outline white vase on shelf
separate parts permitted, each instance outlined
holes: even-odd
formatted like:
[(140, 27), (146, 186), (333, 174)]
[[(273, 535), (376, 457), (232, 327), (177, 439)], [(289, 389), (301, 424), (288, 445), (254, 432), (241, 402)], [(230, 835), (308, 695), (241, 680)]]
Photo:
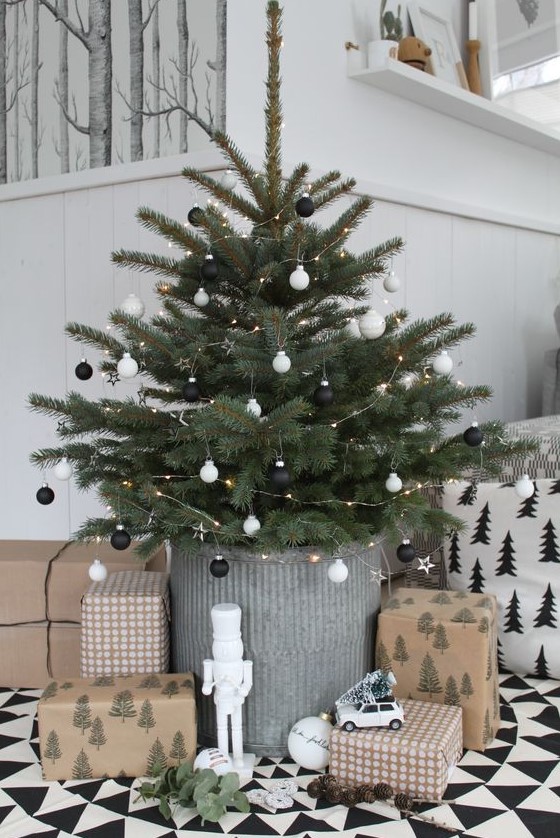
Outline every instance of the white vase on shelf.
[(383, 39), (368, 41), (367, 50), (367, 64), (369, 69), (376, 69), (385, 66), (388, 58), (398, 59), (398, 41)]

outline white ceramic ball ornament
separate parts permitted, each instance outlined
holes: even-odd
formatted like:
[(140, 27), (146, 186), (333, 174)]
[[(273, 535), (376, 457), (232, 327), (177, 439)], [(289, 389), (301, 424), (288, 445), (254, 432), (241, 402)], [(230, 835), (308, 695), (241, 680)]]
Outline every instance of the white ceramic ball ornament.
[(389, 293), (393, 293), (399, 290), (401, 286), (401, 282), (399, 278), (394, 271), (390, 271), (390, 272), (385, 278), (383, 282), (383, 286), (385, 290)]
[(121, 309), (127, 314), (134, 317), (141, 318), (145, 312), (145, 304), (136, 294), (130, 293), (125, 299), (121, 305)]
[(447, 351), (443, 350), (439, 355), (434, 358), (432, 365), (433, 370), (436, 374), (441, 375), (449, 374), (453, 368), (453, 361)]
[(214, 464), (213, 460), (211, 458), (207, 458), (204, 465), (201, 468), (199, 474), (200, 478), (206, 483), (211, 483), (215, 482), (218, 478), (218, 470)]
[(195, 304), (199, 307), (205, 307), (209, 302), (210, 298), (208, 294), (203, 287), (200, 287), (195, 294), (193, 300)]
[(231, 190), (237, 185), (237, 180), (234, 173), (230, 170), (226, 170), (226, 171), (222, 176), (220, 180), (220, 184), (224, 189)]
[(297, 764), (304, 768), (317, 771), (325, 768), (329, 762), (329, 742), (333, 726), (329, 715), (324, 712), (319, 715), (303, 718), (294, 724), (289, 734), (287, 745), (290, 755)]
[(515, 482), (514, 489), (515, 493), (522, 499), (527, 499), (531, 497), (534, 493), (535, 489), (533, 481), (531, 481), (528, 475), (524, 474)]
[(53, 470), (54, 475), (60, 480), (64, 480), (65, 481), (70, 479), (73, 473), (73, 469), (71, 464), (67, 457), (63, 457), (55, 466)]
[(289, 371), (291, 367), (291, 362), (289, 358), (283, 350), (279, 350), (273, 360), (272, 365), (274, 369), (278, 373), (283, 374)]
[(135, 377), (138, 372), (138, 364), (131, 356), (129, 352), (125, 352), (117, 365), (117, 371), (120, 377), (124, 379), (131, 379)]
[(90, 566), (88, 572), (89, 576), (92, 581), (99, 582), (106, 580), (108, 574), (107, 567), (103, 564), (99, 558), (96, 558)]
[(343, 583), (347, 579), (349, 571), (347, 566), (342, 559), (339, 558), (329, 565), (327, 573), (329, 580), (337, 584)]
[(291, 274), (289, 278), (289, 285), (295, 290), (303, 290), (308, 287), (310, 280), (309, 276), (302, 265), (297, 265), (296, 269)]
[(261, 528), (261, 524), (257, 517), (253, 514), (250, 514), (245, 520), (243, 524), (243, 529), (245, 533), (249, 536), (256, 534)]
[(209, 748), (201, 750), (194, 760), (193, 767), (196, 770), (211, 769), (218, 775), (223, 775), (233, 770), (233, 764), (230, 757), (217, 748)]
[(399, 492), (402, 488), (403, 484), (401, 479), (398, 476), (396, 472), (391, 472), (388, 478), (385, 483), (385, 486), (387, 490), (393, 493)]
[(246, 411), (256, 417), (261, 417), (262, 409), (256, 398), (252, 397), (248, 401), (246, 407)]
[(386, 327), (386, 323), (384, 317), (375, 310), (370, 308), (358, 321), (358, 328), (361, 336), (369, 340), (378, 338), (383, 335)]

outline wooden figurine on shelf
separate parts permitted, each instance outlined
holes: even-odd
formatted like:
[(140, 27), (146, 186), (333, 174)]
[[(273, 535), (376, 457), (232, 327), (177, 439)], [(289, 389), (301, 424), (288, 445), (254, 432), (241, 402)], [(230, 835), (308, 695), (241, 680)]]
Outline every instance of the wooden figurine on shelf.
[(422, 40), (412, 36), (403, 38), (399, 43), (398, 54), (398, 60), (420, 70), (425, 71), (427, 66), (428, 60), (431, 55), (431, 48), (426, 45)]
[(211, 616), (213, 631), (212, 659), (204, 659), (203, 664), (203, 676), (202, 693), (209, 696), (214, 690), (214, 701), (216, 708), (217, 732), (217, 744), (220, 751), (227, 755), (229, 751), (229, 721), (231, 724), (232, 756), (233, 770), (243, 777), (252, 777), (255, 755), (243, 753), (242, 716), (242, 706), (252, 687), (252, 661), (243, 660), (243, 643), (241, 637), (241, 608), (235, 603), (221, 603), (212, 607)]

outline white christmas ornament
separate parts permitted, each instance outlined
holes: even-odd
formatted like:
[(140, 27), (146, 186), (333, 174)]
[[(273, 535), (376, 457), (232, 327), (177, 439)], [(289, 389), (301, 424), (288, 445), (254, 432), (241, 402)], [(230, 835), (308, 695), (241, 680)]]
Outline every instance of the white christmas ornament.
[(452, 359), (444, 349), (439, 355), (434, 358), (432, 365), (433, 370), (436, 374), (441, 375), (449, 374), (453, 368), (453, 363)]
[(125, 352), (117, 365), (117, 371), (120, 377), (124, 379), (131, 379), (135, 377), (138, 372), (138, 364), (131, 356), (129, 352)]
[(145, 311), (145, 304), (136, 294), (130, 293), (125, 299), (121, 305), (121, 309), (127, 314), (141, 319)]
[(63, 457), (54, 467), (53, 472), (56, 477), (61, 480), (69, 480), (73, 473), (73, 469), (71, 464), (67, 457)]
[(348, 576), (348, 568), (341, 558), (334, 560), (334, 563), (330, 564), (327, 573), (329, 580), (338, 584), (344, 582)]
[(275, 371), (282, 374), (288, 372), (291, 366), (291, 362), (289, 358), (283, 350), (279, 350), (273, 360), (272, 365)]
[(262, 410), (260, 405), (254, 397), (250, 397), (246, 406), (246, 411), (252, 414), (256, 417), (260, 417)]
[(261, 524), (257, 517), (253, 514), (250, 514), (245, 520), (243, 524), (243, 530), (247, 535), (251, 536), (260, 530)]
[(203, 481), (207, 483), (211, 483), (215, 482), (218, 478), (218, 470), (214, 464), (213, 460), (211, 458), (207, 458), (204, 465), (200, 469), (199, 475)]
[(358, 321), (358, 326), (361, 336), (367, 339), (375, 339), (380, 337), (384, 332), (386, 327), (386, 323), (383, 316), (373, 309), (369, 309)]
[(522, 499), (527, 499), (531, 497), (534, 493), (535, 489), (533, 481), (531, 481), (528, 475), (524, 474), (515, 482), (514, 489), (516, 494)]
[(225, 189), (230, 190), (234, 188), (237, 184), (237, 180), (234, 174), (231, 170), (227, 170), (222, 176), (220, 180), (220, 185)]
[(399, 278), (394, 271), (390, 271), (390, 272), (385, 278), (383, 282), (383, 286), (386, 291), (390, 293), (396, 292), (400, 289), (401, 283)]
[(223, 775), (233, 770), (233, 765), (230, 757), (217, 748), (202, 749), (195, 759), (193, 765), (194, 770), (212, 769), (218, 775)]
[(195, 294), (193, 300), (198, 307), (202, 307), (206, 306), (209, 302), (210, 298), (208, 294), (203, 287), (200, 287)]
[(90, 566), (88, 572), (89, 576), (92, 581), (99, 582), (104, 581), (107, 577), (108, 574), (106, 566), (103, 564), (99, 558), (96, 558)]
[(326, 767), (329, 762), (329, 741), (333, 727), (330, 716), (324, 712), (317, 716), (305, 717), (294, 724), (289, 734), (287, 745), (291, 757), (299, 765), (304, 768), (318, 771)]
[(395, 493), (401, 490), (403, 485), (402, 481), (398, 476), (396, 472), (391, 472), (388, 478), (385, 483), (385, 486), (388, 491)]
[(292, 288), (296, 290), (303, 290), (309, 286), (310, 279), (302, 264), (298, 264), (295, 270), (291, 274), (289, 278), (289, 283)]

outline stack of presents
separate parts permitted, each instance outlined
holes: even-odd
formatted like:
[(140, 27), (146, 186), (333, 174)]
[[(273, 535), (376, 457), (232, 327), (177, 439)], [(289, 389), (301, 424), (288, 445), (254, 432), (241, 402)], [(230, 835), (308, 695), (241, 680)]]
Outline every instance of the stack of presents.
[[(465, 522), (464, 529), (445, 540), (446, 586), (405, 586), (388, 596), (377, 618), (376, 657), (370, 669), (395, 674), (394, 694), (405, 712), (403, 725), (353, 728), (335, 725), (330, 736), (328, 770), (340, 784), (354, 787), (381, 782), (416, 798), (442, 799), (452, 771), (466, 748), (484, 752), (500, 728), (498, 667), (540, 678), (560, 678), (560, 651), (557, 638), (559, 584), (553, 571), (560, 562), (560, 481), (549, 474), (550, 462), (534, 462), (537, 473), (531, 497), (521, 498), (509, 477), (497, 483), (455, 483), (445, 487), (437, 502)], [(7, 686), (45, 688), (38, 709), (42, 773), (47, 780), (150, 775), (155, 768), (195, 759), (197, 736), (194, 679), (191, 673), (170, 673), (169, 591), (164, 549), (140, 567), (131, 550), (125, 555), (106, 546), (99, 554), (109, 571), (106, 581), (89, 583), (87, 573), (92, 553), (87, 545), (57, 543), (4, 542), (0, 547), (3, 582), (1, 605), (2, 672)]]

